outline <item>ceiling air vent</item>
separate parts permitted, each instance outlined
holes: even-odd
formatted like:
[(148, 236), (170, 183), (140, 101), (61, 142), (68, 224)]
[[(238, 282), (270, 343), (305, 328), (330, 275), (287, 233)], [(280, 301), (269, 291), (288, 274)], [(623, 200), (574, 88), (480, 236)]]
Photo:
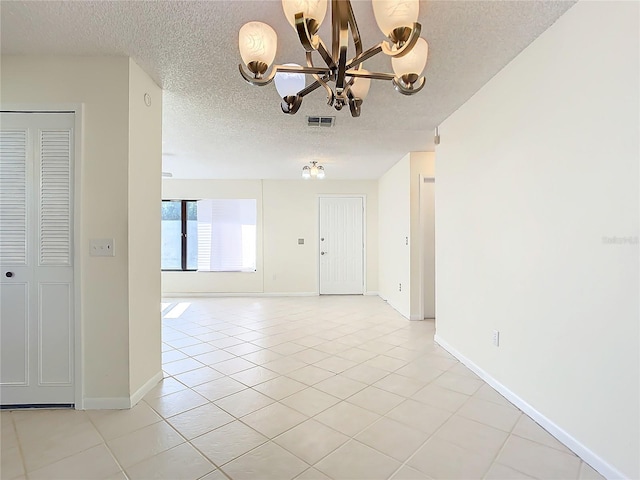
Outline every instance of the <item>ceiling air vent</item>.
[(335, 120), (335, 116), (308, 116), (307, 118), (308, 126), (313, 127), (330, 127), (334, 126)]

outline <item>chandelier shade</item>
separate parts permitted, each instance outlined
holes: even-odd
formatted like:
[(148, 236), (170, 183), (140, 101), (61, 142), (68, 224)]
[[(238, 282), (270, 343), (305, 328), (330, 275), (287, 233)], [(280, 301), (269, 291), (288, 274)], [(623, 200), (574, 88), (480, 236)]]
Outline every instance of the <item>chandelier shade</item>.
[(277, 33), (268, 25), (261, 22), (250, 22), (242, 26), (239, 32), (239, 47), (241, 56), (244, 63), (250, 68), (254, 64), (260, 64), (267, 65), (263, 72), (272, 64), (275, 58), (277, 47)]
[(400, 77), (412, 75), (419, 76), (421, 75), (426, 65), (428, 53), (428, 44), (423, 38), (419, 38), (412, 50), (403, 57), (395, 58), (391, 58), (392, 67), (396, 77)]
[(419, 0), (372, 0), (372, 4), (375, 18), (380, 29), (385, 36), (390, 36), (395, 29), (405, 27), (410, 28), (418, 20), (419, 10)]
[(326, 15), (328, 0), (282, 0), (282, 4), (285, 16), (288, 21), (295, 30), (296, 28), (296, 14), (302, 13), (305, 18), (314, 21), (319, 28)]
[[(327, 13), (328, 0), (282, 0), (283, 9), (288, 22), (294, 27), (301, 45), (305, 51), (306, 67), (290, 63), (272, 65), (277, 47), (277, 35), (272, 28), (261, 22), (250, 22), (242, 27), (239, 34), (239, 48), (244, 65), (239, 65), (240, 74), (249, 83), (256, 86), (264, 86), (275, 80), (276, 88), (282, 99), (281, 108), (284, 113), (295, 114), (299, 109), (305, 96), (319, 89), (323, 89), (327, 97), (327, 104), (339, 110), (348, 105), (352, 117), (360, 116), (362, 104), (368, 93), (371, 80), (391, 81), (394, 88), (403, 95), (412, 95), (420, 91), (425, 85), (425, 78), (421, 76), (427, 62), (428, 48), (427, 42), (420, 37), (421, 24), (417, 22), (419, 11), (419, 0), (371, 0), (377, 24), (388, 38), (365, 51), (350, 0), (331, 0), (332, 42), (329, 49), (317, 33), (320, 25)], [(391, 57), (394, 74), (388, 73), (369, 72), (363, 68), (363, 63), (379, 53)], [(305, 80), (307, 74), (314, 79), (309, 85)], [(324, 65), (316, 65), (319, 56)]]
[[(305, 86), (306, 81), (304, 73), (297, 73), (277, 72), (274, 79), (276, 89), (279, 95), (283, 98), (296, 95), (298, 91), (302, 90)], [(285, 64), (285, 66), (297, 67), (301, 68), (301, 66), (296, 64)]]
[[(371, 82), (371, 79), (366, 77), (353, 77), (347, 76), (347, 80), (353, 78), (353, 83), (350, 88), (351, 92), (355, 98), (359, 99), (364, 100), (368, 94)], [(363, 74), (369, 74), (368, 70), (360, 69), (359, 72)]]

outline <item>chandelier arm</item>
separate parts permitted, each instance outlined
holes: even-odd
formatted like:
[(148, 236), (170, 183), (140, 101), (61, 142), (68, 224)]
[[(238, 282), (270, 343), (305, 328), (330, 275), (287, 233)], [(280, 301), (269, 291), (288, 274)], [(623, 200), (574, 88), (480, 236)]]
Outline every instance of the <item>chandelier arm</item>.
[(245, 71), (242, 64), (239, 64), (239, 71), (243, 78), (249, 83), (256, 86), (263, 86), (272, 82), (277, 72), (300, 73), (311, 75), (321, 75), (328, 80), (328, 79), (331, 74), (331, 69), (326, 67), (296, 67), (284, 65), (273, 65), (272, 69), (268, 76), (257, 78), (252, 74)]
[[(342, 1), (334, 0), (332, 5), (335, 10), (331, 13), (335, 16), (337, 11), (337, 17), (334, 17), (334, 43), (336, 35), (338, 38), (338, 43), (333, 45), (334, 57), (337, 61), (338, 68), (336, 78), (336, 97), (343, 97), (343, 93), (345, 82), (348, 43), (349, 23), (348, 12), (343, 5)], [(350, 7), (350, 0), (345, 0), (344, 4)]]
[(323, 59), (328, 68), (336, 68), (336, 65), (331, 55), (327, 49), (326, 46), (320, 37), (318, 37), (318, 46), (317, 50)]
[(352, 117), (359, 117), (361, 112), (361, 106), (364, 101), (360, 98), (355, 97), (351, 88), (354, 80), (353, 76), (347, 87), (346, 93), (347, 101), (349, 106), (350, 112)]
[[(322, 80), (317, 74), (313, 74), (313, 76), (318, 84), (319, 82), (321, 86), (324, 87), (327, 95), (327, 103), (330, 107), (333, 103), (335, 98), (332, 90), (325, 81)], [(307, 63), (309, 67), (314, 67), (313, 63), (312, 52), (306, 52)]]
[(307, 52), (310, 52), (318, 48), (318, 35), (311, 35), (308, 28), (308, 24), (302, 12), (295, 14), (295, 27), (298, 34), (299, 39), (302, 45)]
[(307, 53), (313, 52), (314, 50), (319, 52), (328, 68), (335, 68), (335, 62), (319, 35), (312, 35), (309, 31), (309, 25), (302, 12), (295, 15), (295, 24), (299, 39), (304, 48)]
[(365, 73), (358, 70), (351, 70), (347, 71), (347, 76), (366, 78), (378, 80), (385, 80), (390, 81), (394, 79), (396, 75), (387, 73), (369, 72)]
[(340, 29), (340, 4), (339, 0), (331, 0), (332, 30), (332, 56), (334, 63), (338, 61), (339, 55)]
[(300, 73), (312, 75), (314, 74), (321, 75), (328, 75), (331, 73), (331, 69), (324, 67), (304, 67), (300, 66), (278, 65), (274, 65), (273, 69), (279, 72), (290, 73)]
[(324, 82), (328, 81), (328, 77), (324, 75), (321, 79), (316, 81), (297, 93), (298, 96), (303, 97), (316, 90), (322, 86), (321, 81), (325, 81)]
[(284, 113), (292, 115), (296, 113), (299, 109), (301, 105), (302, 101), (302, 96), (296, 95), (291, 102), (288, 102), (289, 96), (281, 101), (281, 109)]
[(410, 35), (404, 45), (396, 50), (392, 50), (392, 47), (390, 47), (388, 42), (382, 42), (381, 46), (384, 53), (389, 56), (398, 58), (402, 57), (410, 52), (417, 42), (420, 37), (421, 29), (421, 23), (415, 22), (412, 27)]
[(350, 112), (352, 117), (359, 117), (361, 112), (361, 110), (362, 100), (360, 99), (350, 97), (348, 102), (349, 104)]
[(239, 64), (239, 69), (240, 73), (245, 80), (252, 85), (257, 86), (263, 86), (268, 84), (272, 82), (275, 76), (277, 69), (275, 65), (268, 77), (257, 78), (252, 74), (247, 73), (244, 69), (242, 64)]
[(416, 87), (408, 88), (403, 86), (402, 82), (395, 78), (392, 81), (394, 88), (400, 93), (404, 95), (412, 95), (419, 92), (424, 86), (426, 82), (424, 77), (419, 78), (419, 85)]
[(348, 19), (348, 24), (351, 28), (351, 32), (354, 45), (356, 52), (356, 57), (359, 57), (362, 53), (363, 50), (362, 43), (357, 23), (355, 18), (350, 0), (346, 1), (346, 8)]
[(381, 52), (383, 43), (381, 43), (363, 52), (359, 55), (355, 57), (347, 62), (347, 71), (359, 65), (365, 61)]

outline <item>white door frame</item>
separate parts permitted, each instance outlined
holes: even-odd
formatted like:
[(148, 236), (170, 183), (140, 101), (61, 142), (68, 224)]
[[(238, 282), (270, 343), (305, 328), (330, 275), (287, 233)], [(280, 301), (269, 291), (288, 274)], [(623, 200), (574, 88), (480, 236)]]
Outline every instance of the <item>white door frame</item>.
[(424, 246), (425, 224), (424, 212), (422, 209), (422, 196), (424, 193), (424, 189), (425, 179), (432, 180), (435, 185), (435, 175), (428, 175), (420, 174), (419, 177), (419, 235), (419, 270), (420, 274), (419, 276), (420, 280), (419, 284), (420, 288), (419, 301), (419, 312), (420, 320), (424, 320), (425, 311), (424, 292), (425, 284), (424, 286), (425, 264), (424, 266), (425, 250)]
[(83, 388), (84, 356), (82, 337), (82, 325), (83, 321), (81, 295), (81, 265), (82, 261), (81, 200), (83, 149), (83, 133), (82, 129), (84, 104), (80, 103), (53, 103), (49, 104), (9, 103), (2, 103), (0, 107), (0, 112), (21, 113), (74, 113), (75, 118), (74, 131), (74, 184), (73, 188), (74, 200), (73, 224), (74, 228), (73, 247), (74, 302), (73, 311), (74, 345), (74, 387), (75, 409), (84, 409), (84, 392)]
[(367, 223), (366, 221), (367, 215), (366, 194), (344, 194), (332, 193), (330, 194), (320, 193), (316, 195), (316, 207), (315, 211), (316, 217), (315, 228), (316, 254), (317, 258), (316, 265), (317, 269), (315, 294), (320, 296), (320, 252), (318, 238), (319, 240), (320, 220), (320, 198), (361, 198), (363, 206), (363, 295), (368, 295), (367, 284)]

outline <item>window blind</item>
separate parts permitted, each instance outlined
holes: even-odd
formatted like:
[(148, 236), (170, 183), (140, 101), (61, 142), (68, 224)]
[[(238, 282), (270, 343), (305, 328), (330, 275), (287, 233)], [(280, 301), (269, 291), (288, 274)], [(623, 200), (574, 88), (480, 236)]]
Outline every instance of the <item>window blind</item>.
[(252, 272), (256, 270), (256, 231), (257, 203), (255, 199), (207, 199), (197, 201), (198, 271), (228, 272)]

